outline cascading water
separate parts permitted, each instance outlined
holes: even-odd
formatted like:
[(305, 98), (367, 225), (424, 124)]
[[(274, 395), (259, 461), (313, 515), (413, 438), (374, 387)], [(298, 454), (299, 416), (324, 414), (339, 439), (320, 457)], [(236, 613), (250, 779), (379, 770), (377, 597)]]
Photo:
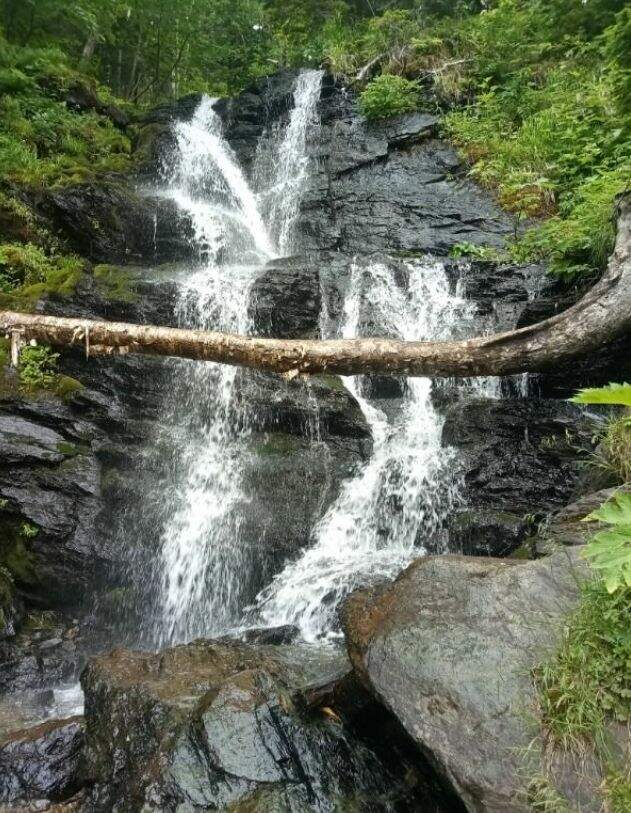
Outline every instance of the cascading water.
[[(160, 595), (155, 642), (162, 645), (225, 631), (238, 622), (244, 601), (244, 573), (249, 569), (248, 550), (240, 544), (240, 527), (247, 499), (242, 482), (248, 435), (248, 424), (233, 397), (236, 368), (222, 365), (179, 362), (175, 365), (175, 385), (165, 443), (171, 449), (173, 478), (165, 498), (169, 513), (162, 533)], [(287, 128), (268, 141), (278, 169), (258, 195), (253, 191), (221, 131), (221, 122), (210, 99), (203, 99), (192, 121), (176, 125), (177, 153), (169, 194), (190, 215), (202, 261), (200, 267), (181, 284), (177, 311), (182, 325), (242, 333), (248, 330), (249, 291), (266, 260), (288, 249), (308, 166), (306, 154), (307, 132), (314, 120), (322, 76), (317, 70), (300, 74), (294, 91), (294, 105)]]
[[(355, 395), (370, 425), (374, 446), (371, 458), (355, 477), (347, 481), (339, 496), (315, 528), (313, 545), (285, 568), (257, 598), (255, 613), (264, 625), (298, 624), (304, 639), (312, 641), (335, 633), (335, 610), (342, 597), (359, 584), (394, 575), (413, 558), (423, 553), (423, 543), (436, 537), (445, 517), (458, 499), (457, 485), (452, 474), (453, 453), (441, 446), (442, 419), (432, 404), (430, 378), (408, 378), (401, 407), (393, 418), (388, 417), (377, 402), (363, 395), (363, 377), (346, 378), (346, 385)], [(451, 295), (443, 264), (429, 260), (408, 263), (409, 288), (405, 291), (398, 285), (392, 268), (384, 264), (354, 265), (344, 307), (344, 320), (340, 333), (345, 339), (362, 335), (364, 324), (378, 329), (378, 333), (408, 340), (440, 339), (453, 335), (455, 325), (468, 310), (464, 301)], [(323, 324), (323, 335), (331, 336), (331, 327)]]

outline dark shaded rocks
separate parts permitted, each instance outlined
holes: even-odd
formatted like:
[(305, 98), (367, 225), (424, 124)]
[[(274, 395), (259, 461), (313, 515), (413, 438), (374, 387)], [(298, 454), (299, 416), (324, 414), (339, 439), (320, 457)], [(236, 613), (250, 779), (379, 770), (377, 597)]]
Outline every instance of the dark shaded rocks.
[(530, 676), (532, 668), (550, 653), (560, 640), (562, 620), (577, 602), (583, 566), (572, 552), (562, 551), (547, 559), (524, 563), (452, 556), (433, 557), (417, 560), (392, 583), (356, 592), (343, 604), (342, 619), (351, 660), (357, 673), (377, 699), (393, 713), (442, 777), (452, 785), (470, 813), (524, 813), (530, 808), (525, 799), (524, 778), (532, 768), (527, 759), (540, 757), (538, 743), (529, 748), (537, 729), (528, 722), (534, 711), (534, 692)]
[(518, 548), (526, 537), (529, 526), (523, 517), (512, 513), (488, 509), (465, 509), (456, 513), (449, 521), (449, 551), (466, 555), (503, 557), (508, 555)]
[(0, 400), (0, 447), (3, 451), (0, 472), (0, 561), (9, 572), (20, 591), (31, 598), (61, 604), (75, 601), (107, 558), (107, 551), (95, 540), (94, 523), (100, 508), (100, 468), (89, 444), (95, 437), (95, 428), (73, 415), (69, 407), (56, 399), (39, 399), (31, 411), (28, 401), (18, 399)]
[(322, 302), (318, 270), (314, 263), (308, 264), (305, 258), (287, 258), (271, 262), (257, 278), (252, 287), (250, 296), (249, 315), (253, 325), (253, 332), (258, 335), (280, 338), (319, 338), (319, 321)]
[[(346, 672), (345, 660), (334, 652), (322, 653), (303, 647), (269, 647), (200, 641), (155, 655), (121, 650), (91, 660), (81, 679), (86, 693), (86, 762), (92, 786), (87, 809), (97, 811), (145, 809), (166, 812), (190, 808), (268, 811), (272, 809), (332, 811), (367, 798), (369, 810), (416, 809), (424, 789), (407, 786), (402, 775), (384, 770), (372, 752), (335, 713), (322, 711), (321, 702), (331, 696), (330, 688)], [(442, 810), (436, 803), (427, 811)]]
[(448, 412), (443, 430), (443, 443), (457, 447), (459, 451), (468, 506), (517, 514), (540, 513), (560, 507), (571, 497), (580, 469), (580, 464), (592, 447), (592, 424), (575, 405), (550, 400), (496, 399), (474, 399), (455, 404)]
[(617, 492), (622, 491), (631, 491), (631, 484), (605, 489), (584, 495), (552, 514), (542, 526), (533, 542), (536, 552), (540, 555), (548, 554), (559, 547), (573, 547), (584, 545), (602, 527), (596, 522), (585, 522), (584, 518), (597, 509)]
[[(56, 684), (67, 684), (77, 680), (84, 661), (85, 630), (77, 623), (77, 619), (63, 615), (60, 611), (31, 609), (12, 636), (0, 642), (0, 698), (4, 698), (8, 692), (18, 692), (19, 702), (14, 710), (14, 721), (10, 728), (16, 728), (47, 716), (54, 698), (50, 692), (50, 686)], [(7, 727), (4, 710), (4, 703), (0, 701), (0, 736)]]
[(143, 196), (124, 183), (100, 181), (52, 190), (45, 194), (40, 207), (50, 220), (57, 231), (81, 254), (92, 261), (120, 263), (167, 262), (190, 258), (195, 255), (191, 245), (192, 232), (189, 219), (171, 199), (149, 195)]
[(56, 802), (69, 799), (82, 787), (81, 756), (84, 740), (83, 720), (79, 716), (65, 720), (56, 720), (44, 723), (34, 728), (12, 734), (0, 741), (0, 803), (32, 802), (41, 800)]
[(403, 151), (393, 152), (385, 162), (364, 166), (330, 179), (330, 186), (317, 197), (308, 195), (303, 206), (302, 230), (308, 243), (324, 248), (336, 248), (351, 252), (380, 251), (411, 251), (447, 254), (454, 244), (465, 242), (500, 246), (509, 230), (507, 219), (477, 188), (464, 181), (451, 181), (448, 176), (455, 159), (449, 148), (440, 142), (431, 141)]
[(371, 435), (369, 426), (356, 399), (345, 387), (341, 379), (336, 376), (312, 376), (306, 379), (298, 378), (287, 380), (278, 375), (247, 371), (238, 373), (240, 379), (236, 392), (237, 399), (247, 411), (250, 422), (257, 429), (309, 436), (313, 438), (333, 436), (361, 441), (370, 441)]

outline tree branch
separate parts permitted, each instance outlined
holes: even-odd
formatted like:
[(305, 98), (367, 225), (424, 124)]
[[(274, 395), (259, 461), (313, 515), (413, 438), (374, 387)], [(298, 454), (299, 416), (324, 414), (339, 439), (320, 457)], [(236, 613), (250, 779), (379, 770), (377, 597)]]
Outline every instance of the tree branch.
[(32, 339), (59, 347), (89, 346), (92, 353), (140, 353), (210, 361), (293, 375), (324, 373), (351, 375), (370, 373), (438, 377), (462, 377), (542, 371), (558, 363), (586, 353), (620, 336), (631, 332), (631, 195), (620, 200), (616, 245), (604, 276), (582, 299), (569, 309), (546, 320), (523, 329), (460, 341), (442, 342), (406, 342), (384, 338), (318, 341), (314, 340), (286, 340), (250, 337), (223, 333), (24, 314), (7, 311), (0, 312), (0, 329), (8, 334), (19, 329), (25, 342)]

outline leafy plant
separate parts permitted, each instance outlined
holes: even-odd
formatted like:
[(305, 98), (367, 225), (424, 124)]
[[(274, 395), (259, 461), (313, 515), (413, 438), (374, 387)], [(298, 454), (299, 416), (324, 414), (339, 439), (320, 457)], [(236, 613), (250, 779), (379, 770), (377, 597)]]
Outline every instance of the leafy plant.
[[(625, 412), (621, 417), (609, 421), (602, 439), (602, 446), (605, 458), (605, 464), (617, 474), (623, 483), (631, 480), (631, 415)], [(582, 404), (605, 404), (621, 406), (631, 411), (631, 384), (610, 384), (601, 388), (593, 388), (581, 390), (571, 401)]]
[(380, 119), (390, 117), (417, 110), (420, 99), (420, 92), (418, 83), (397, 75), (384, 74), (374, 79), (361, 94), (359, 102), (362, 113), (369, 119)]
[(29, 345), (21, 349), (18, 368), (21, 384), (29, 388), (50, 387), (55, 383), (57, 372), (57, 362), (59, 355), (46, 346)]
[(611, 383), (607, 385), (599, 388), (588, 388), (580, 390), (577, 394), (570, 399), (573, 403), (582, 404), (605, 404), (625, 406), (631, 408), (631, 384), (627, 383)]
[(604, 523), (608, 527), (598, 532), (584, 549), (583, 554), (601, 574), (608, 592), (612, 593), (626, 585), (627, 588), (631, 587), (631, 493), (618, 492), (607, 502), (586, 517), (584, 521)]
[(31, 524), (27, 522), (21, 524), (19, 532), (22, 537), (26, 539), (32, 539), (37, 536), (39, 532), (39, 528), (35, 525)]
[(482, 246), (466, 241), (454, 245), (450, 250), (450, 256), (454, 258), (460, 258), (469, 257), (484, 260), (497, 260), (499, 256), (498, 250), (489, 246)]

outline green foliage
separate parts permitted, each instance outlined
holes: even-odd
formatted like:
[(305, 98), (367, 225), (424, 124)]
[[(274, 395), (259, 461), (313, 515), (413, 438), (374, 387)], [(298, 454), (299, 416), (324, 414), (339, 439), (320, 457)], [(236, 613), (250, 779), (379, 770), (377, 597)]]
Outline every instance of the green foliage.
[(607, 502), (586, 517), (585, 521), (600, 522), (609, 527), (598, 532), (584, 549), (583, 555), (590, 560), (593, 567), (602, 575), (607, 591), (611, 593), (624, 588), (631, 588), (631, 493), (618, 492)]
[(487, 246), (482, 246), (466, 241), (453, 245), (450, 251), (450, 256), (454, 258), (463, 258), (467, 257), (484, 260), (499, 260), (499, 253), (497, 249)]
[(50, 388), (55, 384), (57, 375), (57, 362), (60, 354), (54, 353), (48, 346), (27, 345), (21, 349), (20, 354), (18, 368), (20, 381), (23, 386), (34, 389), (41, 388)]
[(627, 383), (620, 384), (612, 383), (599, 388), (589, 388), (580, 390), (575, 396), (570, 399), (573, 403), (580, 404), (604, 404), (624, 406), (631, 408), (631, 384)]
[(600, 579), (584, 585), (581, 604), (569, 621), (561, 647), (555, 656), (534, 671), (543, 726), (553, 742), (568, 750), (587, 741), (602, 743), (606, 720), (612, 719), (624, 722), (631, 720), (631, 588), (622, 588), (612, 595), (608, 594)]
[[(609, 467), (617, 474), (621, 482), (631, 482), (631, 415), (627, 413), (619, 417), (611, 420), (608, 424), (602, 438), (602, 444), (605, 457)], [(631, 409), (631, 384), (614, 384), (599, 388), (592, 388), (580, 390), (578, 394), (571, 399), (574, 403), (583, 404), (604, 404), (615, 405)]]
[(22, 537), (26, 539), (32, 539), (36, 537), (39, 533), (39, 529), (37, 526), (27, 522), (21, 524), (19, 532)]
[(631, 813), (631, 765), (626, 770), (626, 775), (620, 772), (616, 772), (610, 773), (606, 779), (604, 786), (604, 793), (608, 807), (607, 809), (613, 813)]
[(390, 117), (413, 111), (419, 107), (419, 88), (417, 83), (395, 75), (382, 74), (370, 83), (360, 96), (360, 108), (363, 114), (369, 119), (378, 119)]

